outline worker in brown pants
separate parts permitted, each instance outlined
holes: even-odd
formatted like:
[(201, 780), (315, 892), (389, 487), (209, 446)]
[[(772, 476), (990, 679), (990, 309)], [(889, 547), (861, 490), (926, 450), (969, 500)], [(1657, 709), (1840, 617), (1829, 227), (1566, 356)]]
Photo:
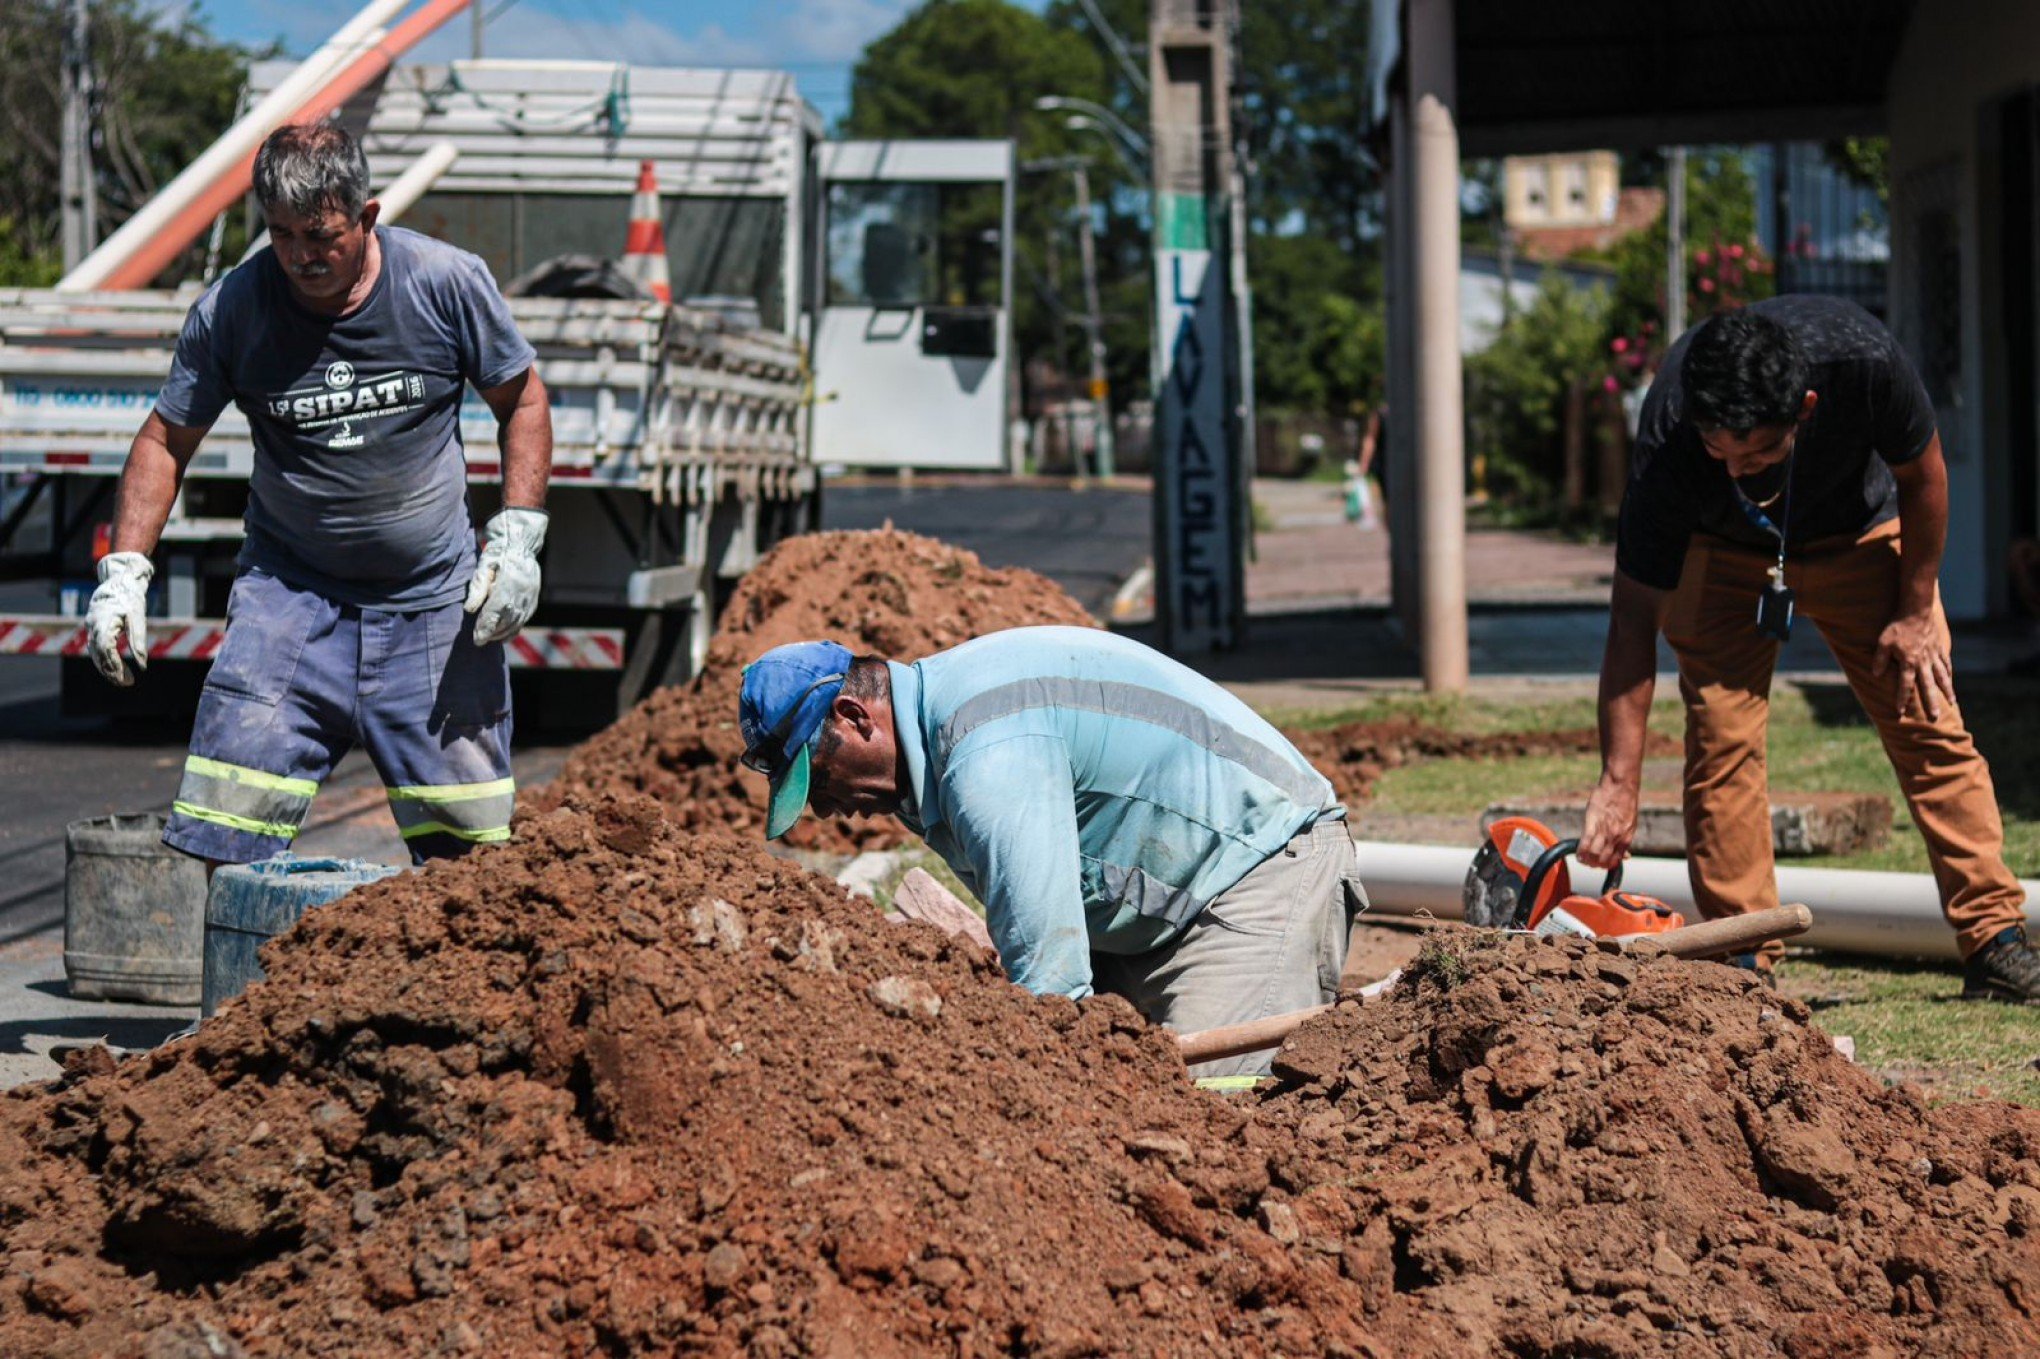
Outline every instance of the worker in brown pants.
[[(1956, 704), (1937, 574), (1946, 528), (1946, 472), (1928, 398), (1901, 350), (1867, 312), (1833, 299), (1794, 295), (1715, 317), (1675, 344), (1646, 403), (1620, 524), (1610, 631), (1601, 677), (1602, 776), (1588, 809), (1580, 858), (1603, 869), (1623, 858), (1633, 837), (1644, 737), (1655, 678), (1655, 639), (1660, 628), (1677, 656), (1686, 717), (1685, 813), (1691, 882), (1701, 913), (1713, 918), (1777, 905), (1765, 756), (1770, 681), (1779, 646), (1799, 613), (1818, 627), (1879, 734), (1928, 849), (1944, 908), (1965, 959), (1965, 998), (2040, 1001), (2040, 960), (2024, 936), (2024, 893), (2002, 859), (2002, 826), (1988, 767), (1968, 733)], [(1767, 973), (1783, 950), (1776, 944), (1738, 961)]]

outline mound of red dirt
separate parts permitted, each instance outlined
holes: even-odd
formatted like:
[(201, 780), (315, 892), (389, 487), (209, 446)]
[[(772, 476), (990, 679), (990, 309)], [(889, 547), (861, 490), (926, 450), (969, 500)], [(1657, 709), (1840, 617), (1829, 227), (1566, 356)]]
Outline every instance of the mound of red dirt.
[[(742, 667), (773, 646), (810, 639), (835, 639), (855, 651), (909, 662), (992, 631), (1035, 625), (1095, 626), (1095, 621), (1055, 583), (1029, 570), (986, 568), (974, 554), (921, 535), (886, 530), (808, 534), (784, 541), (743, 578), (726, 607), (701, 675), (689, 685), (662, 689), (574, 751), (556, 782), (529, 795), (525, 804), (534, 811), (556, 807), (569, 797), (625, 790), (654, 796), (683, 828), (760, 832), (764, 819), (764, 779), (740, 768), (736, 710)], [(786, 839), (797, 848), (838, 850), (903, 843), (911, 837), (892, 820), (827, 822), (807, 816)]]
[[(1330, 779), (1339, 797), (1351, 806), (1366, 801), (1383, 772), (1430, 758), (1473, 758), (1503, 761), (1535, 756), (1589, 754), (1599, 750), (1597, 729), (1586, 728), (1477, 734), (1459, 733), (1413, 719), (1393, 719), (1283, 732), (1306, 758)], [(1659, 733), (1649, 735), (1646, 754), (1657, 756), (1677, 754), (1679, 743)]]
[(1278, 1238), (1340, 1258), (1369, 1328), (1402, 1353), (1533, 1356), (1779, 1355), (1817, 1359), (2040, 1353), (2040, 1112), (2004, 1104), (1928, 1107), (1912, 1086), (1888, 1088), (1838, 1055), (1805, 1010), (1736, 968), (1600, 953), (1591, 943), (1487, 939), (1469, 948), (1429, 947), (1386, 1001), (1340, 1010), (1300, 1031), (1277, 1061), (1288, 1087), (1261, 1106), (1256, 1128), (1287, 1201)]
[(1234, 1103), (1190, 1088), (1166, 1038), (1117, 1000), (1034, 999), (1003, 983), (985, 955), (922, 926), (896, 926), (742, 836), (678, 833), (648, 799), (607, 797), (524, 823), (520, 841), (370, 887), (314, 914), (264, 956), (272, 975), (190, 1039), (127, 1061), (77, 1059), (62, 1086), (18, 1091), (0, 1107), (0, 1354), (168, 1359), (303, 1355), (1681, 1355), (1894, 1356), (2033, 1352), (2040, 1113), (1989, 1104), (1933, 1109), (1840, 1060), (1801, 1007), (1726, 967), (1609, 955), (1575, 944), (1433, 943), (1400, 989), (1313, 1021), (1283, 1051), (1270, 1089)]
[(0, 1118), (0, 1220), (8, 1274), (0, 1289), (0, 1354), (50, 1356), (546, 1354), (1266, 1354), (1362, 1345), (1359, 1327), (1317, 1301), (1338, 1288), (1337, 1259), (1289, 1254), (1247, 1216), (1194, 1199), (1182, 1176), (1225, 1188), (1228, 1206), (1266, 1184), (1266, 1170), (1238, 1138), (1248, 1114), (1186, 1085), (1171, 1044), (1121, 1001), (1037, 1001), (1002, 981), (988, 958), (926, 927), (889, 925), (827, 882), (768, 856), (752, 838), (680, 835), (647, 799), (608, 799), (527, 822), (518, 842), (368, 888), (314, 914), (265, 957), (271, 977), (187, 1040), (140, 1058), (79, 1066), (65, 1089), (18, 1092)]

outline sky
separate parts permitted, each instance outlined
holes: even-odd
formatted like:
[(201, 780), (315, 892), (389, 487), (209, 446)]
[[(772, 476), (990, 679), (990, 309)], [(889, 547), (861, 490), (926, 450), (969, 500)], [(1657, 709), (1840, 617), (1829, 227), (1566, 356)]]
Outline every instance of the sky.
[[(889, 30), (913, 6), (914, 0), (667, 0), (663, 3), (634, 3), (630, 0), (506, 0), (480, 0), (492, 16), (484, 36), (485, 56), (630, 61), (640, 65), (768, 67), (792, 72), (803, 95), (831, 122), (847, 110), (851, 65), (867, 42)], [(362, 0), (343, 0), (330, 7), (276, 0), (201, 0), (195, 7), (204, 26), (222, 38), (255, 46), (280, 39), (289, 55), (305, 56), (346, 19)], [(470, 55), (471, 21), (463, 12), (414, 50), (413, 60), (441, 61)], [(1041, 0), (1022, 0), (1037, 9)]]

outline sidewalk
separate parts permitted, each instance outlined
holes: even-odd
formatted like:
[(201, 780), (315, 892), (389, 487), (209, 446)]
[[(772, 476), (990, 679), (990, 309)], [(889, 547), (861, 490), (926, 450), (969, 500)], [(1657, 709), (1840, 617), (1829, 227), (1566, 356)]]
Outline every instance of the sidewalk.
[[(1262, 529), (1255, 535), (1255, 555), (1248, 565), (1247, 594), (1250, 613), (1293, 612), (1322, 608), (1387, 607), (1390, 600), (1389, 537), (1385, 528), (1363, 530), (1345, 520), (1343, 488), (1336, 484), (1259, 479), (1252, 488)], [(1470, 604), (1605, 606), (1612, 581), (1612, 546), (1571, 543), (1547, 534), (1475, 529), (1466, 535), (1466, 578)]]
[[(1345, 519), (1340, 485), (1258, 479), (1253, 489), (1260, 526), (1246, 571), (1248, 618), (1245, 645), (1231, 652), (1189, 658), (1193, 666), (1258, 707), (1290, 711), (1350, 707), (1375, 691), (1418, 688), (1421, 665), (1390, 605), (1388, 534), (1384, 529), (1362, 530)], [(1466, 535), (1466, 576), (1469, 601), (1469, 661), (1475, 690), (1592, 691), (1605, 643), (1608, 595), (1613, 576), (1613, 544), (1580, 544), (1535, 531), (1479, 530)], [(2024, 626), (1958, 627), (1953, 654), (1958, 673), (1998, 674), (2040, 645)], [(1780, 676), (1838, 677), (1836, 666), (1816, 628), (1804, 624), (1781, 652)], [(1159, 642), (1152, 618), (1152, 572), (1129, 582), (1113, 614), (1115, 628), (1150, 644)], [(1661, 639), (1657, 658), (1661, 686), (1675, 683), (1676, 661)]]

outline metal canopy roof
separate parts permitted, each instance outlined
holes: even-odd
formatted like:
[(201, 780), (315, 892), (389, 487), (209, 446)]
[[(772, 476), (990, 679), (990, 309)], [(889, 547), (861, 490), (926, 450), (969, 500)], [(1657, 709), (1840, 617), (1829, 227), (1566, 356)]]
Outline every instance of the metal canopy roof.
[[(1476, 156), (1603, 147), (1621, 149), (1695, 143), (1817, 139), (1882, 130), (1886, 82), (1916, 0), (1575, 0), (1535, 5), (1519, 0), (1454, 0), (1458, 125), (1464, 154)], [(1389, 50), (1371, 54), (1377, 73), (1399, 79), (1398, 25), (1380, 24), (1375, 43), (1388, 39)], [(1401, 11), (1403, 0), (1379, 8)]]

